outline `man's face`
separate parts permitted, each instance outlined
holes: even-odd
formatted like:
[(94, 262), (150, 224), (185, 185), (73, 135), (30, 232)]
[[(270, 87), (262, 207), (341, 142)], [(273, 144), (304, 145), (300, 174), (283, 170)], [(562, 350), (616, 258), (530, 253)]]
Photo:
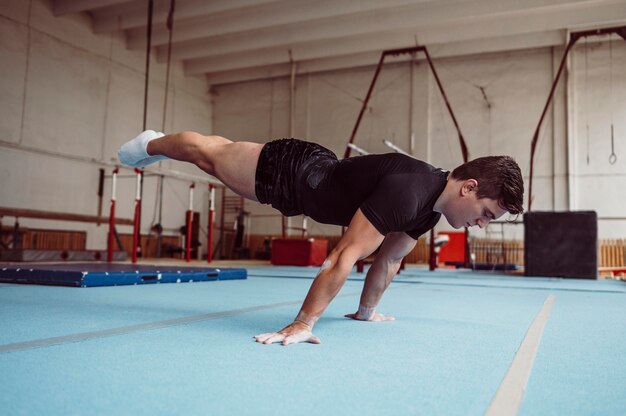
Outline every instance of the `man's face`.
[(476, 225), (483, 229), (490, 221), (499, 218), (507, 212), (499, 206), (496, 200), (488, 198), (477, 199), (477, 182), (472, 179), (464, 181), (459, 193), (449, 208), (444, 214), (447, 220), (454, 228), (471, 227)]

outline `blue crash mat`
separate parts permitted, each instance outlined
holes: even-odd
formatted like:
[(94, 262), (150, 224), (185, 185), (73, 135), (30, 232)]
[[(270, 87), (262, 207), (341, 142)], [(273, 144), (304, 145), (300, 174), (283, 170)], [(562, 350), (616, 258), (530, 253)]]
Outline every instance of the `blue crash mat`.
[(168, 283), (196, 282), (243, 279), (247, 279), (247, 270), (240, 268), (221, 268), (187, 267), (156, 265), (113, 264), (105, 263), (69, 263), (67, 264), (25, 264), (0, 266), (0, 283), (38, 284), (83, 287)]

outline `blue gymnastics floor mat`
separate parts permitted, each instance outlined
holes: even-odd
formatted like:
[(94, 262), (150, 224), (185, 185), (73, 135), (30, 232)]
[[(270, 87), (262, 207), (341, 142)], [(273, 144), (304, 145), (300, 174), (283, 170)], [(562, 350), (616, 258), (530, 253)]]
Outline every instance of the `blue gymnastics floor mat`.
[(0, 283), (34, 284), (79, 287), (93, 287), (127, 285), (166, 283), (199, 282), (223, 280), (247, 279), (247, 270), (242, 268), (220, 268), (186, 267), (155, 265), (117, 264), (101, 263), (75, 263), (73, 264), (25, 264), (4, 266), (0, 267)]

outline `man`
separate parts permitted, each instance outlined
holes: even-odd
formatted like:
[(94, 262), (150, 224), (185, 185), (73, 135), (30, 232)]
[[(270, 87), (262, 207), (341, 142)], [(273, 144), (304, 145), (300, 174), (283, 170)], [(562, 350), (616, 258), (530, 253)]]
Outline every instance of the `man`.
[(280, 342), (284, 345), (301, 342), (320, 343), (320, 339), (311, 333), (313, 326), (344, 284), (355, 263), (381, 247), (366, 277), (357, 312), (346, 316), (354, 320), (381, 321), (394, 319), (378, 313), (375, 309), (387, 287), (399, 269), (401, 261), (414, 247), (419, 236), (435, 226), (442, 214), (454, 228), (477, 226), (481, 228), (506, 213), (519, 214), (523, 212), (523, 182), (519, 166), (512, 158), (504, 156), (480, 158), (458, 167), (451, 173), (401, 154), (368, 155), (340, 160), (328, 149), (313, 143), (292, 139), (283, 139), (264, 144), (232, 141), (218, 136), (203, 136), (193, 131), (167, 135), (148, 130), (122, 146), (118, 153), (121, 162), (137, 168), (167, 158), (193, 163), (207, 173), (216, 177), (236, 193), (251, 200), (271, 205), (287, 216), (304, 214), (319, 222), (347, 226), (347, 230), (325, 261), (313, 283), (294, 322), (279, 331), (256, 335), (256, 341), (266, 344)]

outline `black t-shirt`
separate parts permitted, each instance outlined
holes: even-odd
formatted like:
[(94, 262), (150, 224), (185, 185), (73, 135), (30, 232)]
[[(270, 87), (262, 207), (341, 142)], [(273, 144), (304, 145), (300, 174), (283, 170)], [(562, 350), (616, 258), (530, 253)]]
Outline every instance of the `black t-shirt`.
[(437, 199), (443, 191), (447, 181), (448, 172), (402, 154), (391, 153), (389, 154), (360, 156), (340, 160), (326, 159), (318, 160), (305, 168), (300, 179), (300, 202), (304, 214), (319, 222), (347, 226), (359, 207), (365, 216), (381, 234), (385, 235), (390, 232), (404, 232), (415, 239), (436, 225), (442, 215), (432, 210)]

